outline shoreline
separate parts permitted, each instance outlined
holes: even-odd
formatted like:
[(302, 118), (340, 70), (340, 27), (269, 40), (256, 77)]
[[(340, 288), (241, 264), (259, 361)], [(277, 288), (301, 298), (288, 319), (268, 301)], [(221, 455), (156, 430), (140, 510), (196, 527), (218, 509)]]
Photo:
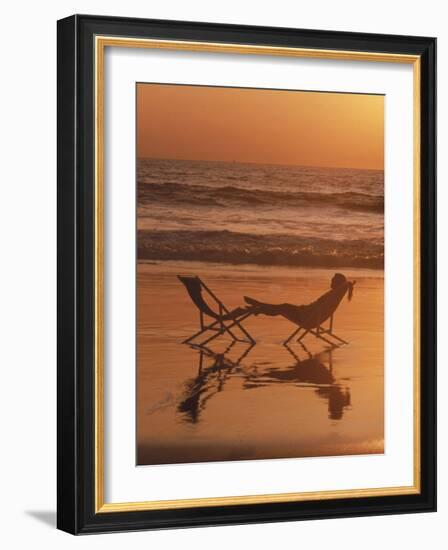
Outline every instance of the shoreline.
[(338, 270), (342, 269), (348, 273), (352, 273), (364, 278), (377, 278), (384, 279), (384, 268), (353, 267), (301, 265), (276, 265), (266, 264), (244, 263), (218, 262), (206, 262), (201, 260), (147, 259), (138, 258), (136, 262), (137, 269), (147, 266), (157, 266), (164, 269), (168, 272), (173, 272), (182, 268), (187, 272), (191, 271), (214, 272), (221, 269), (225, 275), (237, 272), (250, 273), (262, 275), (269, 273), (269, 276), (275, 276), (275, 271), (278, 271), (279, 276), (287, 275), (292, 276), (296, 272), (303, 274), (307, 272), (316, 276), (324, 275), (328, 273), (334, 273)]

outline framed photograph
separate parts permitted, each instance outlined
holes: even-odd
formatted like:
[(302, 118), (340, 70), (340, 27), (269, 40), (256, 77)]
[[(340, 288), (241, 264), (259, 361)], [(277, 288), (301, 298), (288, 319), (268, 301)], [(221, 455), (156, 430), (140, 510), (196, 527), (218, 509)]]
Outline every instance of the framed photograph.
[(72, 534), (432, 511), (436, 509), (435, 276), (435, 38), (430, 38), (73, 15), (58, 22), (58, 527)]

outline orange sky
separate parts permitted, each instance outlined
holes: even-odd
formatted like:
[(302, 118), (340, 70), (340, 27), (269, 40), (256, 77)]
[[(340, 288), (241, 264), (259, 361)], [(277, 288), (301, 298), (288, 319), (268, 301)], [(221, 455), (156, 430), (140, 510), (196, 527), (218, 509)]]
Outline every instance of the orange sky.
[(137, 84), (137, 156), (141, 157), (205, 160), (383, 169), (384, 163), (384, 96), (352, 94), (285, 91), (175, 85)]

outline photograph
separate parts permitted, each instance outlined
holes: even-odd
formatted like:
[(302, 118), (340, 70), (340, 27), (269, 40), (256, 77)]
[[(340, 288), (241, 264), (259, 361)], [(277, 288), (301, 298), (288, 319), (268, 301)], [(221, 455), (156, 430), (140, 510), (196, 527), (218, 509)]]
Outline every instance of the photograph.
[(273, 89), (137, 82), (136, 87), (136, 395), (136, 466), (269, 459), (306, 458), (385, 454), (384, 414), (384, 95), (311, 90)]

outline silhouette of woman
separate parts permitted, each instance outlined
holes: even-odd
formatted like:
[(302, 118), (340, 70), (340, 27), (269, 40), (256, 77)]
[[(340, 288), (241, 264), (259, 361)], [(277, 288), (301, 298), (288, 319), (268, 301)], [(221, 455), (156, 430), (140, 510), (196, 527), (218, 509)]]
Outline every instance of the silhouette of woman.
[(245, 296), (244, 299), (249, 306), (246, 310), (256, 315), (281, 316), (298, 325), (306, 329), (313, 329), (318, 327), (331, 317), (347, 292), (350, 301), (353, 294), (353, 288), (356, 281), (350, 282), (342, 273), (336, 273), (331, 280), (331, 289), (313, 302), (307, 305), (296, 305), (287, 303), (279, 304), (272, 304), (261, 302), (252, 298)]

